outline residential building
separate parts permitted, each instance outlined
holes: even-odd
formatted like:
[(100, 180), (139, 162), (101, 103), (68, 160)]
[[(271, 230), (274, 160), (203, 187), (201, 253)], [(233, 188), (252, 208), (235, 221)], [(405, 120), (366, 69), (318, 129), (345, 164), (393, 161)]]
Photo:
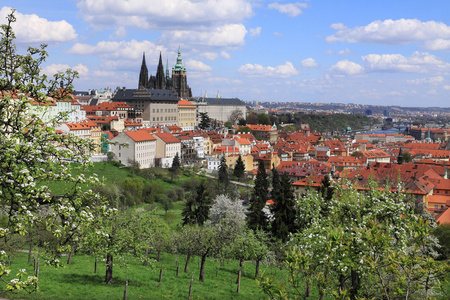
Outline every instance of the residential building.
[(167, 168), (172, 166), (173, 159), (176, 155), (181, 156), (181, 141), (175, 136), (168, 132), (159, 132), (153, 134), (156, 139), (156, 151), (157, 165), (158, 165), (164, 168)]
[[(143, 129), (133, 131), (125, 131), (120, 133), (111, 140), (116, 143), (111, 144), (111, 150), (115, 155), (118, 161), (127, 166), (133, 165), (134, 163), (138, 163), (140, 168), (149, 168), (155, 166), (156, 152), (156, 138), (147, 131)], [(123, 145), (129, 145), (127, 147)]]
[(178, 112), (179, 116), (178, 120), (178, 124), (182, 129), (183, 131), (187, 131), (194, 130), (197, 125), (196, 118), (197, 113), (196, 110), (196, 106), (192, 103), (184, 99), (181, 99), (178, 103)]

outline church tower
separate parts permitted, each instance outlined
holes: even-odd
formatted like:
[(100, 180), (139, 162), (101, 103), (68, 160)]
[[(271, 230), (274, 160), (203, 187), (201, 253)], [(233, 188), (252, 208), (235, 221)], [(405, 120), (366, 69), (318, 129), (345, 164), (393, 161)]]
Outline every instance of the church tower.
[(148, 84), (148, 70), (146, 64), (145, 57), (145, 53), (144, 51), (142, 61), (141, 68), (139, 76), (138, 88), (140, 89), (142, 88), (146, 88)]
[(166, 79), (162, 62), (162, 57), (160, 52), (160, 55), (159, 62), (157, 70), (156, 77), (155, 89), (166, 89)]
[(186, 68), (183, 66), (182, 61), (180, 48), (179, 47), (177, 61), (176, 65), (172, 68), (172, 86), (176, 93), (178, 97), (183, 98), (190, 98), (192, 97), (192, 93), (190, 88), (187, 84), (187, 81)]

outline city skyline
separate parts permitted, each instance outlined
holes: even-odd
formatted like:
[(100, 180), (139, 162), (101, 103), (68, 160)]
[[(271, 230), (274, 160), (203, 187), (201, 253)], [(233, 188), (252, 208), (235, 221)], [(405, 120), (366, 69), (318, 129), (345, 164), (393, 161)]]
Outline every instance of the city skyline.
[(48, 43), (49, 58), (44, 65), (44, 72), (50, 74), (69, 68), (77, 70), (81, 76), (74, 84), (77, 90), (123, 87), (136, 89), (143, 52), (145, 52), (149, 74), (155, 75), (160, 51), (165, 65), (168, 61), (170, 70), (175, 64), (179, 46), (187, 72), (187, 80), (194, 96), (214, 96), (219, 92), (222, 97), (236, 97), (244, 100), (355, 103), (362, 104), (428, 107), (432, 106), (449, 107), (450, 85), (450, 16), (446, 13), (450, 7), (449, 1), (386, 1), (366, 2), (353, 0), (335, 1), (318, 1), (208, 0), (170, 0), (162, 2), (137, 0), (121, 1), (108, 0), (26, 1), (6, 0), (0, 10), (1, 24), (5, 23), (7, 14), (15, 7), (17, 20), (13, 27), (17, 37), (17, 47), (22, 54), (27, 46)]

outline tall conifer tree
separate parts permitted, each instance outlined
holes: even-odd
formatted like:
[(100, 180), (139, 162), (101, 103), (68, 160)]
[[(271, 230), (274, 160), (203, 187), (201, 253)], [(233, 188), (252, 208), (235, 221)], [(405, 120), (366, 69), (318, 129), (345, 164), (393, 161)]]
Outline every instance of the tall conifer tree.
[(273, 216), (274, 220), (272, 224), (272, 232), (275, 237), (285, 241), (288, 239), (290, 233), (294, 232), (296, 228), (295, 223), (296, 212), (295, 211), (296, 207), (296, 203), (290, 180), (288, 176), (284, 173), (281, 177), (280, 188), (280, 192), (273, 198), (274, 204), (272, 208)]
[(245, 166), (243, 161), (241, 155), (239, 155), (237, 160), (236, 163), (233, 174), (240, 180), (244, 175), (245, 171)]
[(227, 165), (225, 156), (222, 156), (218, 171), (218, 181), (221, 189), (224, 194), (226, 193), (229, 183), (228, 171), (228, 167)]
[(268, 195), (269, 183), (263, 161), (260, 159), (258, 167), (254, 190), (252, 195), (252, 199), (249, 211), (247, 220), (249, 228), (254, 230), (261, 229), (266, 229), (268, 222), (267, 217), (263, 209), (265, 206), (268, 199)]

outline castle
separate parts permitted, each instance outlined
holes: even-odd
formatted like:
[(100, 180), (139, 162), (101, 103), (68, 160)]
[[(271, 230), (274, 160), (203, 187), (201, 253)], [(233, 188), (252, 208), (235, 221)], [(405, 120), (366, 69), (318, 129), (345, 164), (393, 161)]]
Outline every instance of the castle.
[(157, 69), (156, 76), (151, 75), (149, 78), (148, 71), (145, 59), (145, 53), (143, 54), (143, 58), (139, 77), (138, 88), (141, 89), (151, 89), (168, 90), (172, 90), (175, 95), (179, 98), (183, 98), (187, 99), (192, 97), (191, 88), (188, 86), (187, 81), (186, 69), (182, 63), (181, 52), (179, 48), (178, 55), (176, 65), (172, 69), (172, 76), (170, 79), (169, 72), (169, 67), (167, 61), (166, 68), (166, 72), (164, 72), (164, 66), (163, 68), (161, 53), (160, 54), (159, 63)]

